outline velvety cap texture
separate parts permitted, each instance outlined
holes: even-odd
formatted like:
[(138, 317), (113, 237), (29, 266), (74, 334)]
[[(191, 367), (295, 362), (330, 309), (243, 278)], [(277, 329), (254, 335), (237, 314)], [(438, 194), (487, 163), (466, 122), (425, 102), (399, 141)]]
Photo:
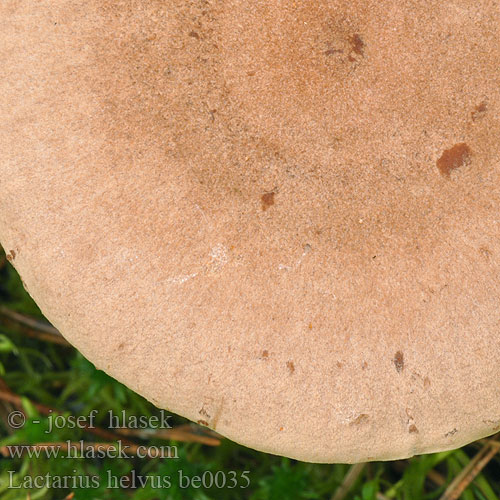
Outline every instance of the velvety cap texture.
[(456, 0), (303, 0), (1, 0), (0, 5), (0, 241), (30, 293), (50, 321), (94, 364), (159, 406), (207, 426), (237, 442), (264, 451), (313, 462), (352, 462), (394, 459), (455, 448), (500, 430), (500, 5), (498, 1)]

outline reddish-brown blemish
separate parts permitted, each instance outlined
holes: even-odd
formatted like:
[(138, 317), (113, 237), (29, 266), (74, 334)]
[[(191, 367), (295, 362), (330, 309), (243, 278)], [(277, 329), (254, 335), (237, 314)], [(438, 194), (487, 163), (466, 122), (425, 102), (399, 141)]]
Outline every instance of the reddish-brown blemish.
[(362, 370), (366, 370), (368, 366), (368, 363), (365, 361), (364, 361), (361, 366)]
[(310, 330), (312, 330), (313, 326), (312, 323), (309, 323), (308, 328)]
[(14, 250), (10, 250), (10, 251), (11, 252), (7, 253), (6, 258), (9, 262), (11, 262), (15, 259), (16, 255), (16, 252)]
[(451, 148), (444, 151), (440, 158), (437, 161), (437, 166), (442, 176), (449, 178), (452, 171), (461, 167), (470, 162), (472, 152), (466, 143), (460, 143), (455, 145)]
[(264, 359), (267, 359), (269, 355), (268, 351), (267, 350), (263, 350), (265, 351), (262, 351), (261, 357)]
[(393, 359), (393, 362), (395, 366), (398, 373), (401, 373), (404, 368), (404, 356), (402, 352), (401, 351), (397, 351)]
[(262, 210), (267, 210), (267, 209), (275, 204), (275, 192), (269, 192), (267, 193), (266, 193), (261, 196), (262, 206)]
[(343, 53), (343, 50), (341, 49), (329, 49), (324, 52), (324, 53), (326, 56), (330, 56), (335, 54), (338, 53)]
[(198, 39), (200, 38), (198, 33), (195, 31), (191, 31), (190, 33), (189, 31), (189, 36), (193, 38)]
[(490, 426), (495, 426), (491, 428), (493, 429), (491, 430), (496, 431), (500, 430), (500, 421), (488, 419), (483, 419), (482, 422), (487, 425)]
[(207, 421), (203, 420), (199, 419), (201, 420), (197, 420), (197, 423), (201, 425), (207, 426), (208, 428), (209, 424)]
[(482, 101), (479, 105), (475, 107), (471, 114), (471, 117), (473, 121), (475, 121), (480, 118), (486, 113), (487, 109), (487, 105), (486, 101)]
[(351, 45), (352, 50), (356, 55), (363, 56), (364, 54), (364, 50), (365, 44), (359, 34), (353, 34), (349, 39), (349, 41)]
[(287, 361), (286, 365), (291, 375), (292, 374), (293, 374), (295, 370), (295, 367), (293, 362), (291, 361)]
[(419, 433), (418, 429), (415, 424), (411, 424), (408, 429), (408, 431), (410, 434), (415, 433)]
[(364, 413), (359, 415), (354, 419), (354, 420), (349, 423), (349, 425), (358, 425), (366, 423), (369, 419), (369, 415)]
[(426, 389), (430, 387), (431, 383), (431, 382), (429, 378), (430, 377), (424, 377), (424, 388)]

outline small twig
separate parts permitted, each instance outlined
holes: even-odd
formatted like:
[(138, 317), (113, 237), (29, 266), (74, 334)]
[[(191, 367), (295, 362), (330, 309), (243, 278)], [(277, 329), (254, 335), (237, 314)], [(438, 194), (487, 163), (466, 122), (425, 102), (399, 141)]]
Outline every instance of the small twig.
[(428, 471), (427, 476), (432, 482), (438, 486), (443, 486), (446, 484), (446, 480), (444, 476), (443, 476), (438, 472), (433, 469), (432, 469)]
[(7, 318), (9, 320), (21, 325), (23, 333), (28, 336), (40, 340), (58, 344), (65, 346), (71, 346), (60, 333), (60, 332), (48, 323), (42, 322), (30, 317), (16, 312), (9, 309), (4, 306), (0, 306), (0, 314)]
[(439, 500), (457, 500), (465, 490), (481, 471), (500, 450), (500, 443), (496, 441), (492, 440), (483, 446), (483, 447), (454, 480), (450, 484)]
[[(0, 390), (0, 400), (6, 401), (16, 406), (22, 410), (22, 398), (13, 392), (9, 391)], [(37, 403), (32, 402), (33, 406), (42, 414), (47, 415), (55, 411), (54, 409)]]
[(16, 322), (29, 327), (37, 331), (53, 335), (53, 336), (62, 337), (60, 333), (56, 328), (49, 324), (35, 319), (17, 312), (13, 311), (9, 309), (4, 306), (0, 306), (0, 314)]
[(179, 441), (188, 442), (195, 442), (211, 446), (219, 446), (221, 441), (215, 432), (213, 437), (204, 433), (200, 434), (193, 433), (189, 428), (191, 426), (180, 426), (169, 429), (140, 429), (118, 428), (114, 429), (116, 433), (126, 436), (134, 436), (143, 439), (158, 439)]
[(348, 493), (351, 488), (359, 477), (367, 463), (359, 463), (351, 466), (349, 470), (344, 478), (342, 483), (337, 489), (335, 493), (332, 497), (332, 500), (343, 500)]
[(484, 438), (478, 441), (478, 443), (483, 444), (488, 444), (496, 446), (496, 445), (500, 445), (500, 441), (497, 439), (500, 439), (500, 433), (497, 433), (492, 435), (488, 438)]
[(62, 336), (37, 331), (23, 325), (20, 326), (22, 333), (28, 337), (37, 339), (38, 340), (60, 345), (66, 347), (74, 347), (70, 343), (65, 340)]

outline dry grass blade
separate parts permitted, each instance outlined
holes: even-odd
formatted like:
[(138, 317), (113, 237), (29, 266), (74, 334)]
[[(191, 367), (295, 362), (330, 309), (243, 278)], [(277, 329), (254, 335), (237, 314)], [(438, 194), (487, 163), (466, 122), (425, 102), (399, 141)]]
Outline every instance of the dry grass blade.
[(450, 484), (439, 500), (457, 500), (480, 472), (500, 450), (500, 442), (492, 440), (489, 440), (470, 462)]
[(443, 486), (446, 484), (446, 480), (444, 476), (443, 476), (438, 472), (433, 469), (431, 469), (427, 474), (428, 479), (438, 486)]
[(179, 441), (188, 442), (194, 442), (211, 446), (219, 446), (221, 441), (220, 436), (215, 433), (211, 435), (207, 435), (207, 433), (196, 433), (191, 431), (190, 426), (180, 426), (172, 429), (140, 429), (118, 428), (114, 429), (116, 433), (126, 436), (134, 436), (143, 439), (158, 439)]
[(343, 481), (336, 491), (334, 495), (332, 496), (332, 500), (343, 500), (346, 496), (351, 488), (359, 477), (361, 473), (366, 465), (366, 463), (359, 463), (351, 466), (345, 477)]
[[(0, 400), (8, 402), (22, 409), (22, 398), (16, 394), (10, 391), (0, 390)], [(41, 413), (47, 415), (51, 413), (55, 410), (47, 406), (32, 402), (33, 406)]]
[(42, 340), (51, 342), (66, 346), (70, 345), (62, 336), (58, 330), (49, 324), (11, 310), (4, 306), (0, 306), (0, 314), (12, 321), (29, 328), (26, 332), (29, 336), (36, 337)]
[(62, 336), (41, 332), (34, 330), (22, 325), (22, 333), (28, 337), (35, 338), (39, 340), (56, 344), (67, 347), (74, 347), (65, 340)]

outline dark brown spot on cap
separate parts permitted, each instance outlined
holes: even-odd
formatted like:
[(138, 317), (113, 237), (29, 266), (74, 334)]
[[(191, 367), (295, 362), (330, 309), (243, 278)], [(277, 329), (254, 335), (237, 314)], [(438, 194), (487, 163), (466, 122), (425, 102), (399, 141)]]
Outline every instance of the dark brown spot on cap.
[(15, 259), (16, 255), (16, 252), (14, 250), (10, 250), (10, 251), (11, 252), (7, 253), (6, 258), (9, 262), (11, 262)]
[(206, 426), (207, 426), (208, 428), (209, 424), (207, 421), (203, 420), (199, 419), (201, 420), (197, 420), (197, 423), (201, 425)]
[(491, 430), (496, 431), (500, 430), (500, 420), (498, 421), (496, 420), (487, 419), (481, 421), (489, 426), (493, 426)]
[(395, 366), (398, 373), (401, 373), (404, 368), (404, 356), (402, 352), (401, 351), (397, 351), (393, 359), (393, 362)]
[(199, 414), (204, 416), (210, 418), (210, 414), (208, 412), (205, 408), (205, 406), (204, 406), (199, 410)]
[(452, 171), (461, 167), (470, 161), (472, 152), (466, 143), (460, 143), (455, 145), (451, 148), (444, 151), (440, 158), (437, 161), (437, 166), (442, 176), (449, 178)]
[(363, 414), (358, 415), (354, 420), (349, 423), (349, 425), (358, 425), (366, 423), (369, 419), (369, 415), (367, 414), (361, 413)]
[(261, 196), (262, 206), (262, 210), (267, 210), (267, 209), (275, 204), (275, 192), (269, 192), (267, 193), (266, 193)]
[(415, 424), (411, 424), (408, 429), (408, 432), (411, 434), (420, 432), (418, 430), (418, 429)]
[(287, 361), (286, 365), (291, 375), (292, 374), (293, 374), (295, 370), (294, 363), (291, 361)]
[(200, 38), (198, 33), (195, 31), (191, 31), (190, 33), (189, 31), (189, 36), (193, 38), (198, 39)]
[(262, 351), (261, 357), (264, 359), (267, 359), (269, 355), (268, 351), (267, 350), (263, 350), (265, 351)]
[(486, 101), (482, 101), (479, 105), (475, 107), (471, 114), (471, 117), (473, 121), (475, 121), (483, 117), (487, 110), (487, 105)]
[(359, 34), (353, 34), (349, 39), (350, 45), (351, 43), (352, 50), (356, 55), (363, 56), (364, 54), (364, 50), (365, 44)]
[(343, 53), (343, 50), (341, 49), (332, 49), (332, 48), (327, 50), (323, 53), (327, 56), (330, 56), (335, 54), (338, 53)]

